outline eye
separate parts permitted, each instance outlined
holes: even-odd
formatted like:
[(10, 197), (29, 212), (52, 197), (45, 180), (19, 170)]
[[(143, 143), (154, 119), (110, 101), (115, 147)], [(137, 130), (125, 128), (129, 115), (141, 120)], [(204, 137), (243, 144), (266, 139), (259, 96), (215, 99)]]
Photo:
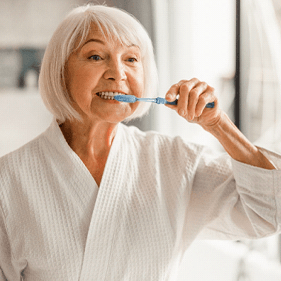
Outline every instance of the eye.
[(132, 62), (137, 62), (138, 60), (136, 58), (132, 57), (133, 58), (129, 58), (128, 61), (134, 63)]
[(99, 55), (93, 55), (88, 58), (91, 60), (98, 61), (102, 59)]

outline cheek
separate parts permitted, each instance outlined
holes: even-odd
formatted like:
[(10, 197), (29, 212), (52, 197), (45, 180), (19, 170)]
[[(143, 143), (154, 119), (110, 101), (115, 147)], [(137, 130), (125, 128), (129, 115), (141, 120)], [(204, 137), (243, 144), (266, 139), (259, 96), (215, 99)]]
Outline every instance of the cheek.
[(67, 91), (72, 99), (75, 101), (82, 98), (86, 98), (91, 95), (91, 89), (92, 89), (95, 82), (93, 77), (96, 77), (92, 75), (89, 75), (89, 72), (80, 71), (80, 72), (73, 73), (70, 77), (68, 77), (66, 85), (67, 89)]
[(144, 76), (142, 72), (140, 73), (138, 73), (133, 80), (131, 84), (133, 85), (133, 90), (134, 90), (136, 95), (139, 97), (141, 97), (143, 95), (144, 91)]
[(80, 92), (82, 88), (86, 86), (91, 79), (90, 77), (90, 73), (86, 66), (84, 62), (79, 61), (77, 57), (75, 56), (71, 56), (73, 57), (70, 57), (67, 64), (66, 63), (65, 72), (65, 78), (67, 90), (71, 92), (73, 95), (75, 91), (79, 89)]

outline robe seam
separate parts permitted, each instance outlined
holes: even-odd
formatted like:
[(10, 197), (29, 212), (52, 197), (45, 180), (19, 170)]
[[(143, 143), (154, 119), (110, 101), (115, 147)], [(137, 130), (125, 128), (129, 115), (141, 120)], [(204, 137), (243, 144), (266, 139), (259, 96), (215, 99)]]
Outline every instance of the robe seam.
[(9, 242), (11, 254), (12, 259), (15, 260), (16, 260), (11, 248), (11, 243), (9, 235), (8, 226), (7, 228), (6, 218), (4, 214), (3, 207), (2, 209), (2, 204), (0, 204), (0, 211), (3, 218), (3, 221), (7, 235), (8, 240)]
[[(104, 277), (104, 281), (106, 281), (106, 279), (105, 279), (108, 273), (109, 269), (110, 261), (112, 256), (113, 248), (113, 247), (116, 242), (117, 230), (118, 230), (116, 226), (115, 228), (114, 237), (113, 237), (110, 249), (109, 255), (108, 262)], [(118, 222), (121, 222), (119, 219)], [(118, 215), (117, 218), (119, 217)], [(120, 224), (115, 224), (118, 225)], [(120, 210), (120, 208), (118, 209)], [(120, 211), (118, 212), (120, 213)]]

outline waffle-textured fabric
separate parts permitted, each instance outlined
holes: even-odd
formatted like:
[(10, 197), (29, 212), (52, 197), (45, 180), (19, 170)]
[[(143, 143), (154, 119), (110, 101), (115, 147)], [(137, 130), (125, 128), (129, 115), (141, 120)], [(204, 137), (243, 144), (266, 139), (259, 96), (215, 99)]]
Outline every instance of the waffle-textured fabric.
[[(0, 280), (57, 281), (145, 281), (176, 280), (177, 270), (184, 252), (197, 237), (223, 239), (257, 238), (276, 233), (279, 229), (281, 214), (280, 210), (281, 194), (281, 170), (265, 170), (240, 163), (231, 159), (227, 154), (211, 155), (204, 147), (194, 144), (187, 144), (180, 137), (172, 138), (153, 132), (142, 132), (135, 128), (120, 124), (109, 155), (99, 189), (93, 178), (81, 160), (68, 145), (55, 120), (46, 131), (28, 144), (0, 159)], [(263, 150), (275, 165), (280, 168), (281, 157), (273, 153)]]

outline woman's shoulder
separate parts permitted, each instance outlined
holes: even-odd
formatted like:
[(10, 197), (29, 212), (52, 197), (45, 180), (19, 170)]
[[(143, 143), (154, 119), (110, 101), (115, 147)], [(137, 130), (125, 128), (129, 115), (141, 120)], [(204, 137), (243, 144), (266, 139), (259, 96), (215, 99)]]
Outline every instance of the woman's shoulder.
[(41, 153), (41, 144), (44, 138), (42, 134), (25, 144), (19, 148), (13, 151), (8, 153), (0, 158), (0, 188), (3, 183), (8, 181), (15, 180), (19, 177), (20, 174), (32, 171), (32, 167), (34, 167), (36, 160), (40, 157)]
[(53, 129), (55, 122), (54, 124), (54, 120), (46, 129), (37, 136), (29, 141), (18, 148), (0, 157), (0, 167), (6, 163), (12, 162), (16, 165), (17, 163), (18, 165), (21, 160), (32, 157), (32, 156), (36, 156), (40, 155), (40, 150), (42, 150), (42, 144), (46, 144), (48, 136), (51, 138), (53, 137), (52, 133), (52, 129)]
[(5, 155), (0, 158), (0, 204), (5, 212), (7, 214), (7, 209), (10, 204), (13, 205), (12, 201), (13, 202), (19, 202), (17, 201), (22, 195), (22, 186), (31, 179), (33, 178), (33, 174), (35, 169), (39, 166), (36, 160), (37, 154), (39, 150), (40, 137), (37, 137), (19, 148)]
[(12, 161), (12, 159), (15, 159), (22, 158), (28, 155), (37, 148), (41, 140), (42, 136), (43, 135), (40, 135), (35, 138), (18, 148), (0, 157), (0, 164), (1, 166), (4, 162), (5, 163)]

